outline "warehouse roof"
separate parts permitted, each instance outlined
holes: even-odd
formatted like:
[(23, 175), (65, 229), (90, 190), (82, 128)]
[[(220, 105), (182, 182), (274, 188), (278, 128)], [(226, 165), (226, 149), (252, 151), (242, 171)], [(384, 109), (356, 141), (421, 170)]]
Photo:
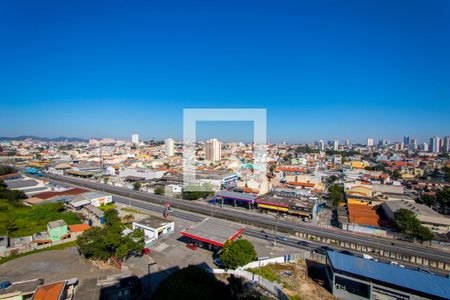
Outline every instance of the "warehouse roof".
[(237, 224), (232, 223), (224, 220), (208, 218), (181, 232), (182, 235), (204, 242), (222, 247), (227, 240), (233, 240), (241, 234), (245, 230)]
[(432, 296), (447, 299), (450, 294), (450, 280), (444, 277), (404, 268), (399, 267), (358, 257), (335, 252), (331, 251), (327, 251), (327, 256), (333, 268), (334, 269), (365, 277), (369, 279), (394, 285), (403, 288), (421, 292)]

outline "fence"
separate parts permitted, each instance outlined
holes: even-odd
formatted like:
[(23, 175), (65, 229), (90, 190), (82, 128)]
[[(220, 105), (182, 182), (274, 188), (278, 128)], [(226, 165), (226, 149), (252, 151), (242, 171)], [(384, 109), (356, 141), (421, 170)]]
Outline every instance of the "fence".
[(271, 282), (256, 274), (243, 270), (230, 270), (216, 269), (212, 269), (210, 273), (217, 274), (225, 274), (237, 276), (256, 283), (279, 299), (284, 300), (289, 300), (288, 296), (283, 290), (281, 286), (275, 283)]
[(246, 265), (239, 268), (241, 270), (245, 270), (245, 269), (262, 267), (270, 264), (281, 263), (285, 263), (290, 262), (297, 261), (301, 259), (309, 259), (311, 255), (310, 252), (301, 252), (299, 253), (295, 253), (273, 258), (261, 259), (257, 261), (251, 262)]

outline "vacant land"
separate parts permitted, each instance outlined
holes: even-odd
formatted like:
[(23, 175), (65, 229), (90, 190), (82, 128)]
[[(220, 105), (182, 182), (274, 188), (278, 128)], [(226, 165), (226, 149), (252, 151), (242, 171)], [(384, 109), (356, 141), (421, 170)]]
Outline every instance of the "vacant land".
[(258, 274), (270, 281), (277, 282), (282, 285), (285, 291), (290, 297), (292, 299), (310, 299), (314, 300), (329, 299), (334, 299), (334, 297), (323, 287), (308, 277), (308, 273), (306, 265), (304, 261), (300, 261), (296, 263), (282, 264), (273, 264), (254, 269), (249, 269), (252, 273)]
[(75, 213), (64, 211), (63, 205), (59, 203), (54, 203), (29, 207), (30, 206), (24, 206), (20, 204), (13, 204), (6, 200), (0, 200), (0, 235), (7, 235), (11, 237), (16, 237), (29, 236), (38, 232), (45, 231), (47, 227), (47, 223), (51, 221), (62, 219), (68, 224), (77, 224), (81, 222)]

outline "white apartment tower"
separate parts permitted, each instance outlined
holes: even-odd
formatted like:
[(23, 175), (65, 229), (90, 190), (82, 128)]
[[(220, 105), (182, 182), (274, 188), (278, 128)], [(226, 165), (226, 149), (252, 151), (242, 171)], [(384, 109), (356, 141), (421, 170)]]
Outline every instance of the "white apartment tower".
[(221, 142), (216, 139), (211, 139), (206, 141), (205, 150), (205, 159), (208, 161), (212, 162), (216, 162), (221, 160)]
[(165, 141), (165, 152), (167, 157), (171, 157), (174, 156), (174, 140), (171, 138), (167, 138)]
[(133, 144), (138, 144), (139, 142), (139, 135), (137, 134), (132, 134), (131, 139)]
[(374, 139), (372, 138), (367, 138), (367, 144), (366, 142), (367, 147), (372, 147), (374, 144)]
[(324, 151), (325, 149), (325, 144), (323, 140), (319, 140), (317, 144), (318, 150), (320, 151)]
[(334, 140), (333, 143), (333, 150), (336, 151), (339, 149), (339, 141), (338, 140)]
[(430, 148), (429, 150), (434, 153), (439, 153), (440, 151), (441, 138), (436, 136), (431, 138), (430, 139)]

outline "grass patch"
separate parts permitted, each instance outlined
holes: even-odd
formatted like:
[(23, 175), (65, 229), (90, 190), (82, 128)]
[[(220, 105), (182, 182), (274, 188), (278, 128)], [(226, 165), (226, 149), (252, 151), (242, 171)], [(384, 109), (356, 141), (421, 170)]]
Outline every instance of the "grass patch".
[(116, 207), (117, 206), (113, 203), (109, 203), (102, 205), (98, 208), (105, 212), (106, 211), (111, 209), (115, 209)]
[(48, 222), (62, 219), (69, 225), (81, 223), (78, 217), (74, 212), (65, 211), (62, 203), (54, 203), (32, 206), (32, 207), (20, 205), (16, 205), (4, 200), (0, 200), (0, 235), (8, 235), (11, 237), (20, 237), (33, 235), (35, 233), (47, 230), (47, 224)]
[(126, 207), (122, 207), (120, 210), (127, 212), (138, 214), (142, 214), (147, 215), (149, 214), (141, 211), (138, 211), (138, 210)]
[(57, 250), (62, 250), (67, 248), (77, 246), (76, 241), (71, 241), (69, 242), (41, 249), (38, 249), (23, 253), (11, 255), (6, 257), (0, 258), (0, 264), (2, 264), (15, 259), (26, 256), (46, 251)]
[(248, 269), (248, 271), (261, 276), (266, 279), (272, 282), (280, 282), (280, 280), (277, 273), (271, 264), (260, 268)]

